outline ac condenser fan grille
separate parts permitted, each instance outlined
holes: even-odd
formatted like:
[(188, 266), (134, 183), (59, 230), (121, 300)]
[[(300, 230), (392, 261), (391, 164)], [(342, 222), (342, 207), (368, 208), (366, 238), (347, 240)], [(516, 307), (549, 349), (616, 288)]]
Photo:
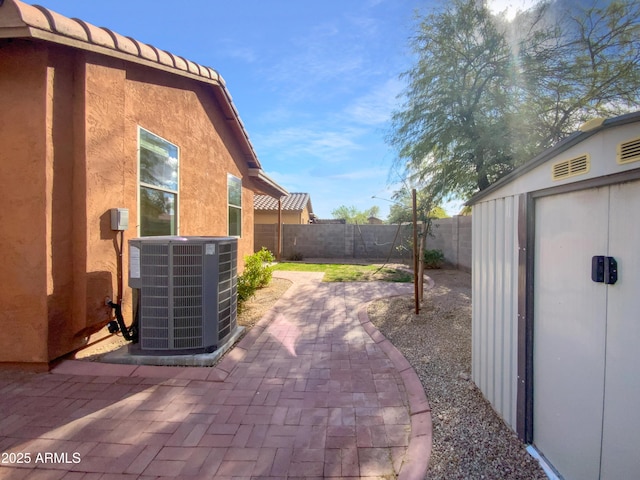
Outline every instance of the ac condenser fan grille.
[(168, 333), (169, 329), (168, 318), (168, 292), (169, 288), (168, 279), (169, 258), (167, 245), (150, 245), (141, 251), (141, 272), (142, 284), (141, 293), (143, 301), (141, 305), (141, 316), (145, 319), (144, 326), (144, 335), (141, 340), (142, 348), (149, 349), (168, 349)]
[(199, 244), (173, 244), (173, 273), (172, 277), (173, 283), (173, 343), (175, 349), (186, 349), (203, 347), (203, 313), (202, 309), (203, 297), (203, 267), (202, 263), (203, 245)]
[(130, 284), (139, 290), (139, 338), (140, 350), (163, 352), (178, 354), (192, 352), (210, 352), (226, 341), (237, 328), (237, 240), (229, 237), (150, 237), (130, 241), (133, 251), (131, 258), (139, 257), (139, 266), (130, 268)]

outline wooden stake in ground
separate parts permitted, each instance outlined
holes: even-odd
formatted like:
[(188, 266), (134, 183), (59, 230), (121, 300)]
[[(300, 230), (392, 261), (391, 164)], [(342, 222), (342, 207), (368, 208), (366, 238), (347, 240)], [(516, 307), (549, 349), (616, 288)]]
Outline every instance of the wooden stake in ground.
[(426, 246), (426, 239), (429, 223), (429, 219), (422, 221), (418, 252), (419, 252), (418, 269), (418, 284), (419, 300), (421, 304), (423, 302), (424, 294), (424, 253)]
[(414, 260), (413, 264), (414, 276), (414, 285), (415, 307), (415, 315), (419, 314), (420, 308), (419, 280), (418, 263), (418, 243), (417, 220), (417, 199), (416, 190), (415, 187), (412, 191), (412, 204), (413, 226), (413, 256)]

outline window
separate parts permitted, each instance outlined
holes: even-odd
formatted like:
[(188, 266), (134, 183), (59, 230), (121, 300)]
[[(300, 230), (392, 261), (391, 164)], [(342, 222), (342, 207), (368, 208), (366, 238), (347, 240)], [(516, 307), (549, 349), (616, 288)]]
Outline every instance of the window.
[(242, 216), (242, 183), (240, 179), (230, 174), (228, 176), (228, 235), (240, 237), (241, 236)]
[(179, 153), (178, 147), (146, 130), (139, 128), (139, 214), (140, 236), (177, 235)]

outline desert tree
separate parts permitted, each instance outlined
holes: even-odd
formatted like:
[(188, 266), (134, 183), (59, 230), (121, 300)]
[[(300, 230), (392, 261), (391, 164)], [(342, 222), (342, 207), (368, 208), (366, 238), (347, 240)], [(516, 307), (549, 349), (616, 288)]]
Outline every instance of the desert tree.
[(399, 151), (395, 167), (418, 179), (435, 197), (454, 196), (465, 199), (477, 191), (484, 189), (520, 164), (577, 129), (582, 122), (596, 116), (611, 116), (637, 109), (640, 104), (640, 5), (634, 0), (596, 1), (596, 5), (586, 8), (568, 0), (540, 4), (510, 20), (493, 14), (481, 3), (474, 0), (454, 0), (442, 10), (419, 19), (412, 45), (417, 60), (414, 66), (403, 74), (407, 84), (402, 103), (392, 116), (392, 129), (387, 141)]

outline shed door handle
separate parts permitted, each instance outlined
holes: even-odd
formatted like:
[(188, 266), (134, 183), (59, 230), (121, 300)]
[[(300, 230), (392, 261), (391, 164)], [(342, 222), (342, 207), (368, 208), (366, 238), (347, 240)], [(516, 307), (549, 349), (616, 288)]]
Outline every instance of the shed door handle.
[(612, 285), (616, 283), (618, 278), (618, 272), (617, 261), (612, 257), (605, 257), (604, 268), (604, 283)]
[(617, 262), (614, 257), (600, 256), (592, 256), (592, 266), (591, 277), (594, 282), (608, 284), (612, 285), (616, 283), (618, 278), (618, 269)]

